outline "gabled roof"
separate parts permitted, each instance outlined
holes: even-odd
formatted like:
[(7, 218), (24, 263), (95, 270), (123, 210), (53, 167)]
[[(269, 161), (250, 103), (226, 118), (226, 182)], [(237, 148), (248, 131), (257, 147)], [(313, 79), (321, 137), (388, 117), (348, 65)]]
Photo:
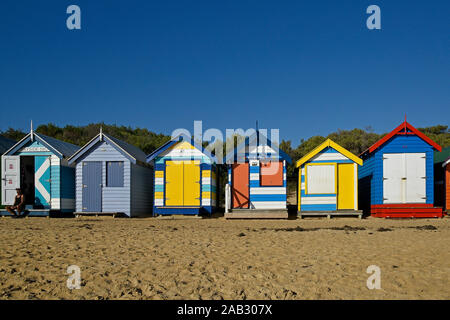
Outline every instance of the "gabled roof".
[(66, 142), (61, 141), (57, 139), (50, 137), (32, 131), (28, 134), (8, 150), (5, 153), (5, 155), (12, 155), (22, 148), (28, 143), (34, 140), (36, 140), (43, 144), (43, 145), (60, 158), (68, 158), (74, 153), (79, 150), (80, 147)]
[(330, 139), (328, 139), (325, 141), (310, 152), (304, 156), (296, 162), (296, 167), (300, 167), (303, 164), (311, 159), (323, 150), (328, 147), (330, 147), (334, 149), (354, 162), (360, 165), (364, 164), (363, 163), (363, 160), (352, 153), (346, 149), (336, 143)]
[[(246, 136), (243, 142), (242, 142), (237, 146), (233, 149), (233, 152), (228, 152), (225, 156), (224, 163), (229, 163), (229, 161), (233, 162), (237, 161), (238, 154), (238, 150), (245, 149), (245, 154), (242, 154), (247, 158), (262, 159), (266, 159), (275, 158), (281, 160), (285, 160), (289, 163), (293, 163), (289, 155), (279, 148), (279, 146), (275, 144), (263, 134), (260, 131), (251, 135), (250, 137)], [(248, 150), (250, 146), (267, 146), (275, 150), (276, 154), (271, 154), (255, 153), (249, 154), (249, 150)], [(258, 138), (258, 134), (259, 132), (259, 138), (264, 137), (267, 143), (261, 144)]]
[(150, 162), (163, 152), (168, 149), (172, 146), (180, 142), (184, 141), (189, 143), (193, 146), (199, 150), (208, 157), (215, 163), (217, 163), (217, 161), (216, 156), (212, 154), (200, 145), (192, 138), (188, 136), (185, 134), (179, 134), (179, 135), (173, 138), (158, 148), (146, 157), (146, 162)]
[(106, 141), (112, 145), (123, 155), (127, 158), (134, 163), (140, 162), (145, 163), (146, 159), (146, 156), (144, 152), (138, 148), (121, 140), (100, 132), (92, 139), (74, 154), (69, 158), (69, 165), (75, 162), (100, 142), (102, 141)]
[(0, 154), (2, 154), (12, 147), (12, 146), (17, 142), (13, 140), (0, 135)]
[(396, 135), (416, 135), (437, 150), (440, 151), (442, 150), (441, 146), (436, 143), (424, 134), (418, 130), (410, 124), (405, 120), (405, 121), (388, 134), (374, 144), (362, 153), (361, 155), (368, 153), (369, 154), (373, 152), (379, 148), (393, 137)]

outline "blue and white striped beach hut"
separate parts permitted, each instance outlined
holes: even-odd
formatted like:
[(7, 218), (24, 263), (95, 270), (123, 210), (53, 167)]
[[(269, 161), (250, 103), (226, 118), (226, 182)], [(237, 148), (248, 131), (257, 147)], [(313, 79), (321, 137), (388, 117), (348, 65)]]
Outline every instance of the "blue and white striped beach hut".
[[(26, 206), (29, 215), (40, 215), (47, 216), (51, 213), (73, 212), (75, 207), (75, 171), (73, 166), (69, 165), (67, 159), (80, 147), (34, 132), (32, 128), (31, 132), (5, 152), (2, 157), (2, 205), (12, 205), (16, 194), (15, 188), (21, 188), (25, 196)], [(2, 210), (2, 214), (10, 214)]]
[(291, 158), (276, 145), (259, 132), (248, 137), (230, 153), (227, 153), (225, 158), (228, 165), (228, 183), (226, 195), (226, 218), (288, 218), (287, 205), (287, 190), (286, 167), (287, 163), (291, 163)]

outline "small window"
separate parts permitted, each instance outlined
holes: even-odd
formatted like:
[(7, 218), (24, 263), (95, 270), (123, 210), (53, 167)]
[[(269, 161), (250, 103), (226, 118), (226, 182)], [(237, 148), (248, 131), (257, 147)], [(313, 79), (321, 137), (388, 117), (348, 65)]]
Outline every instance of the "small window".
[(278, 161), (274, 162), (261, 162), (260, 167), (260, 186), (283, 186), (283, 163)]
[(336, 168), (334, 164), (326, 164), (324, 165), (307, 165), (306, 170), (306, 184), (307, 194), (336, 194), (336, 183), (335, 172)]
[(123, 187), (124, 185), (124, 162), (120, 161), (113, 161), (109, 162), (106, 162), (106, 186), (109, 187)]

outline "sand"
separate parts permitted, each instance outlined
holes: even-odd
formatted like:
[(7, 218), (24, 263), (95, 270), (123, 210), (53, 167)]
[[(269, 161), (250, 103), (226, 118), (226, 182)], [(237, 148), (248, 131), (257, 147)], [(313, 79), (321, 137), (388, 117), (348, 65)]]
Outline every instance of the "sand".
[[(171, 219), (148, 218), (134, 219), (103, 217), (99, 218), (57, 219), (38, 218), (16, 219), (0, 218), (0, 299), (450, 299), (450, 219), (402, 220), (336, 218), (329, 220), (322, 218), (280, 221), (245, 220), (227, 221), (222, 218), (204, 219), (181, 218)], [(365, 272), (369, 265), (378, 265), (381, 271), (381, 289), (369, 290), (365, 284), (370, 275)], [(81, 289), (67, 289), (68, 265), (78, 265), (81, 270)]]

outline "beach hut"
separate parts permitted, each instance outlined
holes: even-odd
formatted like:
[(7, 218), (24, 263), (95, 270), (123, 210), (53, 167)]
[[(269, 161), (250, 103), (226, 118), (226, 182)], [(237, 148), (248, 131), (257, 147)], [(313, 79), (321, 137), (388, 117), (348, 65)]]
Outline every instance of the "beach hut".
[(442, 164), (443, 168), (445, 168), (445, 208), (448, 214), (450, 211), (450, 157)]
[(217, 193), (217, 171), (216, 158), (193, 140), (185, 135), (179, 135), (166, 143), (147, 156), (147, 163), (154, 163), (154, 198), (153, 215), (201, 215), (213, 213), (216, 207)]
[[(17, 141), (12, 140), (0, 135), (0, 154), (2, 154), (12, 147), (16, 142)], [(2, 165), (0, 160), (0, 170), (1, 172)], [(0, 209), (2, 209), (5, 207), (1, 205), (0, 204)], [(0, 196), (3, 197), (2, 193)]]
[(405, 121), (384, 137), (363, 152), (361, 156), (365, 163), (359, 171), (360, 199), (360, 206), (376, 217), (442, 217), (442, 208), (433, 207), (434, 199), (434, 187), (433, 164), (434, 150), (441, 151), (440, 146), (405, 120)]
[(362, 166), (363, 160), (330, 139), (328, 139), (296, 162), (296, 167), (299, 171), (298, 177), (298, 213), (299, 217), (310, 215), (325, 215), (329, 218), (336, 215), (356, 215), (362, 218), (362, 211), (358, 210), (358, 166)]
[(446, 205), (446, 168), (445, 163), (450, 155), (450, 147), (445, 147), (447, 148), (443, 148), (441, 152), (435, 151), (434, 154), (434, 205), (438, 207), (449, 208)]
[(227, 153), (225, 160), (227, 164), (228, 174), (228, 179), (226, 197), (226, 207), (225, 218), (230, 219), (236, 218), (240, 219), (245, 218), (288, 218), (287, 199), (286, 165), (291, 162), (291, 158), (269, 139), (258, 130), (256, 133), (246, 138), (231, 152)]
[(69, 164), (76, 165), (76, 210), (75, 215), (123, 215), (131, 217), (150, 215), (152, 210), (152, 189), (153, 169), (146, 161), (146, 154), (138, 148), (104, 133), (102, 131), (69, 158)]
[[(2, 205), (12, 205), (16, 194), (15, 188), (21, 188), (25, 196), (27, 215), (46, 216), (57, 214), (61, 214), (74, 211), (75, 198), (74, 183), (75, 172), (73, 166), (69, 165), (67, 159), (80, 147), (34, 132), (32, 128), (29, 133), (5, 152), (2, 157)], [(5, 215), (10, 215), (5, 211), (1, 212)]]

